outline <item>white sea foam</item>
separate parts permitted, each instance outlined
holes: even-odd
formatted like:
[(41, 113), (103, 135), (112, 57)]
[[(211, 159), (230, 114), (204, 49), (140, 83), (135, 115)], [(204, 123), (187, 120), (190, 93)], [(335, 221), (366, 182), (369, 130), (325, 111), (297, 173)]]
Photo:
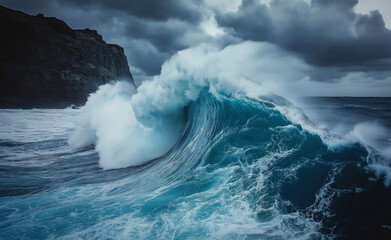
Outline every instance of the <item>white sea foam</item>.
[[(295, 123), (300, 124), (303, 128), (312, 133), (320, 136), (322, 140), (331, 150), (338, 147), (356, 143), (360, 143), (364, 145), (369, 153), (367, 160), (369, 165), (369, 169), (380, 179), (383, 179), (384, 183), (387, 187), (391, 186), (391, 148), (387, 140), (391, 134), (390, 130), (377, 121), (362, 121), (353, 124), (345, 119), (338, 119), (337, 121), (335, 116), (340, 117), (331, 110), (328, 112), (331, 116), (331, 121), (324, 118), (324, 112), (321, 112), (314, 109), (306, 109), (306, 114), (310, 114), (311, 118), (316, 120), (317, 125), (313, 124), (300, 109), (293, 107), (278, 107), (281, 112), (291, 121)], [(380, 153), (382, 157), (372, 157)], [(301, 105), (306, 105), (302, 101)]]
[(222, 93), (231, 95), (242, 94), (253, 97), (283, 88), (276, 82), (284, 82), (304, 77), (303, 73), (307, 66), (303, 61), (291, 56), (284, 51), (273, 45), (265, 43), (245, 42), (240, 44), (229, 46), (222, 50), (206, 45), (180, 51), (169, 60), (163, 64), (161, 74), (150, 81), (144, 82), (136, 91), (129, 83), (123, 82), (113, 83), (100, 87), (98, 91), (90, 96), (86, 105), (81, 109), (84, 113), (84, 117), (79, 126), (69, 139), (69, 143), (74, 146), (81, 146), (94, 143), (100, 156), (100, 165), (105, 169), (117, 168), (138, 165), (164, 154), (174, 145), (180, 135), (182, 124), (181, 119), (182, 115), (181, 109), (192, 101), (196, 100), (205, 88), (212, 94)]
[(384, 184), (385, 186), (390, 187), (391, 183), (391, 167), (383, 164), (379, 164), (377, 163), (375, 164), (370, 164), (369, 167), (375, 174), (377, 178), (383, 178)]
[[(148, 81), (144, 82), (136, 91), (128, 82), (118, 82), (101, 86), (97, 92), (91, 95), (87, 103), (81, 110), (84, 114), (77, 129), (72, 133), (69, 139), (70, 144), (77, 147), (91, 144), (95, 144), (100, 157), (100, 166), (105, 169), (119, 168), (139, 165), (163, 155), (169, 151), (179, 138), (183, 125), (183, 116), (182, 109), (192, 101), (196, 101), (202, 91), (208, 91), (217, 96), (222, 93), (229, 95), (245, 95), (251, 97), (256, 97), (270, 93), (284, 94), (284, 83), (302, 79), (309, 67), (300, 60), (295, 58), (273, 45), (265, 43), (245, 42), (240, 44), (229, 46), (222, 50), (206, 45), (180, 51), (162, 66), (161, 74)], [(359, 141), (366, 143), (360, 136), (366, 132), (367, 127), (357, 126), (353, 131), (342, 138), (316, 126), (298, 109), (292, 105), (282, 106), (276, 107), (291, 121), (300, 125), (307, 131), (320, 136), (324, 143), (331, 149), (340, 146)], [(389, 182), (387, 173), (375, 169), (376, 175), (386, 175), (385, 183)]]
[[(168, 114), (164, 117), (160, 116), (155, 119), (154, 125), (143, 125), (136, 117), (131, 100), (135, 90), (128, 82), (119, 82), (118, 83), (101, 86), (95, 94), (92, 94), (87, 103), (82, 109), (84, 113), (84, 118), (79, 128), (70, 136), (69, 143), (74, 146), (82, 146), (88, 144), (95, 143), (100, 156), (100, 165), (105, 169), (117, 168), (138, 165), (162, 155), (168, 151), (175, 143), (180, 132), (180, 120), (178, 114)], [(153, 118), (152, 114), (149, 118)]]
[(309, 120), (306, 116), (301, 110), (293, 105), (286, 106), (282, 105), (280, 106), (276, 106), (276, 109), (282, 113), (288, 120), (296, 124), (299, 124), (303, 129), (312, 134), (317, 135), (321, 138), (322, 142), (330, 149), (333, 149), (339, 146), (355, 142), (350, 139), (346, 139), (332, 133), (326, 129), (318, 126)]

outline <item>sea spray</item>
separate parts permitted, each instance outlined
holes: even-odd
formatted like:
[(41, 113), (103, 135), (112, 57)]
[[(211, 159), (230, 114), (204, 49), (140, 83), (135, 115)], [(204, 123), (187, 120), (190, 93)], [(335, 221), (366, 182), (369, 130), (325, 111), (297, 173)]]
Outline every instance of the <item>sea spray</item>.
[[(75, 149), (66, 144), (67, 130), (63, 129), (64, 118), (72, 111), (83, 114), (89, 113), (82, 110), (66, 110), (58, 116), (60, 125), (65, 133), (48, 140), (30, 140), (24, 143), (17, 139), (0, 141), (0, 150), (6, 154), (2, 159), (0, 189), (0, 211), (3, 217), (0, 223), (0, 239), (26, 238), (97, 239), (110, 237), (124, 239), (186, 239), (190, 238), (205, 239), (331, 239), (341, 237), (356, 239), (370, 234), (387, 238), (391, 233), (387, 226), (391, 226), (390, 213), (391, 190), (384, 185), (384, 170), (380, 167), (377, 172), (367, 171), (366, 159), (372, 159), (374, 155), (361, 143), (346, 144), (331, 150), (318, 134), (309, 132), (303, 126), (307, 122), (295, 123), (276, 107), (288, 102), (276, 96), (253, 98), (239, 96), (213, 95), (205, 88), (200, 93), (197, 100), (188, 104), (183, 110), (185, 124), (176, 144), (160, 158), (135, 167), (104, 170), (97, 164), (100, 158), (91, 145)], [(33, 153), (28, 157), (8, 155), (7, 149)], [(119, 93), (113, 96), (122, 96), (126, 99), (132, 98), (132, 92)], [(23, 133), (32, 137), (41, 131), (34, 132), (29, 129)], [(40, 118), (43, 114), (30, 111), (31, 117)], [(121, 83), (107, 86), (110, 91)], [(16, 126), (26, 124), (25, 118), (18, 118), (22, 122)], [(45, 109), (43, 116), (51, 116)], [(118, 89), (127, 89), (123, 85)], [(98, 129), (93, 129), (96, 135)]]
[[(278, 89), (284, 89), (278, 83), (303, 78), (308, 67), (303, 61), (290, 56), (284, 51), (271, 44), (250, 42), (246, 42), (227, 47), (222, 50), (206, 45), (188, 49), (179, 52), (169, 60), (163, 64), (161, 74), (148, 81), (144, 82), (136, 91), (129, 83), (123, 82), (111, 83), (100, 87), (98, 91), (90, 96), (86, 105), (81, 110), (85, 113), (80, 125), (71, 136), (69, 142), (73, 146), (84, 146), (90, 144), (95, 144), (100, 156), (100, 165), (105, 169), (118, 168), (139, 165), (165, 154), (175, 143), (179, 138), (183, 125), (183, 108), (198, 99), (201, 92), (206, 90), (216, 96), (222, 94), (232, 96), (245, 96), (256, 97)], [(271, 69), (278, 61), (279, 69)], [(249, 64), (243, 65), (237, 64), (245, 60)]]

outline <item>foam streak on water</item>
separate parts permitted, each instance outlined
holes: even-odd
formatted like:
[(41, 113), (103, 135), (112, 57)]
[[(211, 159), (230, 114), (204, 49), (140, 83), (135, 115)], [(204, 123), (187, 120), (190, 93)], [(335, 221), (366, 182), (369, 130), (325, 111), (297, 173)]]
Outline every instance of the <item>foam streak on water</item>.
[[(369, 239), (373, 236), (383, 239), (391, 238), (391, 191), (389, 187), (389, 159), (359, 139), (338, 137), (325, 129), (320, 129), (305, 116), (302, 111), (281, 97), (269, 94), (275, 89), (274, 80), (289, 82), (289, 77), (301, 78), (307, 65), (269, 44), (246, 42), (219, 50), (204, 46), (181, 51), (162, 66), (162, 73), (135, 90), (128, 82), (118, 82), (101, 86), (98, 91), (90, 96), (86, 105), (79, 110), (1, 110), (0, 133), (0, 239), (7, 239), (271, 239)], [(265, 56), (259, 61), (250, 61), (255, 56)], [(246, 60), (244, 69), (236, 63)], [(271, 71), (271, 66), (279, 66), (279, 71)]]
[[(245, 98), (234, 99), (223, 96), (216, 98), (206, 92), (185, 110), (186, 122), (178, 142), (166, 155), (142, 166), (105, 171), (98, 165), (99, 157), (93, 147), (73, 148), (67, 145), (68, 125), (53, 128), (60, 134), (50, 137), (44, 135), (35, 141), (24, 142), (17, 138), (1, 141), (1, 150), (24, 147), (37, 155), (12, 162), (19, 156), (1, 157), (0, 237), (4, 239), (21, 238), (33, 239), (40, 238), (74, 239), (79, 238), (99, 239), (108, 237), (133, 239), (170, 238), (179, 239), (194, 238), (229, 239), (331, 239), (341, 235), (354, 236), (370, 233), (386, 236), (390, 232), (382, 225), (389, 224), (384, 216), (391, 198), (389, 189), (365, 168), (368, 155), (366, 148), (358, 143), (347, 145), (331, 150), (319, 136), (292, 122), (278, 111), (277, 105), (284, 101), (275, 97), (257, 100)], [(34, 110), (29, 112), (30, 118), (58, 118), (59, 123), (64, 116), (80, 114), (79, 110)], [(351, 219), (351, 212), (340, 209), (347, 199), (362, 211), (361, 219)], [(25, 133), (27, 140), (37, 134), (30, 130)], [(51, 159), (43, 165), (30, 164), (44, 159)], [(12, 113), (13, 117), (28, 112), (19, 110)], [(364, 232), (359, 230), (361, 225), (370, 226)], [(370, 219), (372, 211), (378, 217)], [(2, 114), (7, 115), (9, 110), (2, 110)], [(52, 151), (49, 146), (58, 146)]]

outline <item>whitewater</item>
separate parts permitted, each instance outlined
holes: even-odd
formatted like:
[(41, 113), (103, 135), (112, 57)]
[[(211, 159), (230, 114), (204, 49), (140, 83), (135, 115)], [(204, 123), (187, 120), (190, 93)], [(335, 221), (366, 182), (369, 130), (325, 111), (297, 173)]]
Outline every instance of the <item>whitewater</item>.
[[(289, 83), (291, 78), (301, 79), (308, 68), (303, 62), (276, 50), (274, 45), (246, 42), (219, 50), (207, 45), (181, 51), (163, 65), (161, 74), (141, 84), (137, 89), (128, 82), (115, 82), (102, 86), (90, 96), (86, 105), (79, 109), (43, 110), (1, 110), (0, 139), (0, 239), (266, 239), (368, 239), (372, 236), (391, 237), (390, 203), (391, 195), (390, 159), (357, 136), (340, 136), (318, 127), (296, 106), (280, 96), (295, 83)], [(238, 63), (259, 54), (264, 56), (263, 60)]]

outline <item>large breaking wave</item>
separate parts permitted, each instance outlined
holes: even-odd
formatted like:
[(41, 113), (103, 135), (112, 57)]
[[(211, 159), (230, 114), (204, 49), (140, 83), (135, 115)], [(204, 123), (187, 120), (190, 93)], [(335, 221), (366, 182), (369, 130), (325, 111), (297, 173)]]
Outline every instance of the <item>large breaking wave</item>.
[[(94, 143), (99, 154), (100, 164), (105, 170), (133, 166), (134, 176), (129, 181), (131, 209), (129, 214), (117, 216), (119, 221), (132, 222), (120, 231), (108, 232), (111, 236), (139, 238), (163, 238), (172, 237), (176, 239), (194, 238), (233, 239), (241, 238), (280, 239), (322, 239), (343, 236), (355, 237), (386, 236), (391, 225), (385, 213), (390, 210), (387, 201), (391, 199), (391, 194), (385, 186), (390, 186), (389, 160), (377, 154), (375, 150), (357, 141), (346, 140), (318, 128), (308, 120), (302, 112), (284, 99), (269, 93), (275, 88), (266, 82), (261, 84), (250, 77), (239, 74), (237, 67), (226, 63), (231, 61), (237, 63), (239, 59), (229, 60), (230, 51), (243, 51), (247, 49), (240, 45), (227, 48), (220, 52), (204, 47), (183, 51), (164, 65), (160, 76), (142, 84), (136, 91), (130, 84), (122, 82), (105, 85), (92, 95), (83, 109), (84, 115), (80, 126), (68, 140), (73, 146), (81, 146)], [(107, 223), (104, 216), (101, 224), (97, 224), (85, 232), (72, 233), (67, 237), (84, 236), (104, 237), (107, 233), (103, 224)], [(247, 43), (256, 51), (264, 52), (266, 57), (272, 46)], [(297, 67), (305, 67), (302, 63), (282, 55), (274, 61), (294, 62)], [(258, 68), (259, 64), (255, 64), (249, 68)], [(123, 192), (127, 192), (129, 187), (124, 187)], [(355, 214), (355, 209), (360, 209), (360, 213)]]
[[(180, 52), (162, 66), (162, 72), (151, 81), (145, 82), (136, 91), (129, 83), (123, 82), (101, 86), (97, 92), (90, 97), (85, 107), (81, 110), (85, 111), (85, 118), (81, 121), (80, 126), (70, 138), (70, 145), (81, 146), (95, 143), (100, 156), (100, 165), (106, 169), (139, 165), (164, 154), (173, 146), (180, 136), (184, 122), (183, 108), (197, 100), (202, 92), (206, 91), (218, 98), (221, 94), (232, 97), (243, 96), (256, 97), (276, 90), (278, 85), (273, 82), (281, 82), (290, 78), (296, 78), (305, 77), (299, 70), (307, 68), (304, 63), (271, 45), (251, 42), (246, 42), (241, 44), (230, 46), (221, 51), (206, 45)], [(262, 55), (263, 60), (251, 61), (250, 59), (256, 59), (258, 55)], [(245, 66), (237, 65), (242, 61), (246, 61)], [(278, 71), (270, 66), (279, 65)], [(253, 79), (262, 79), (262, 83), (258, 80)]]

